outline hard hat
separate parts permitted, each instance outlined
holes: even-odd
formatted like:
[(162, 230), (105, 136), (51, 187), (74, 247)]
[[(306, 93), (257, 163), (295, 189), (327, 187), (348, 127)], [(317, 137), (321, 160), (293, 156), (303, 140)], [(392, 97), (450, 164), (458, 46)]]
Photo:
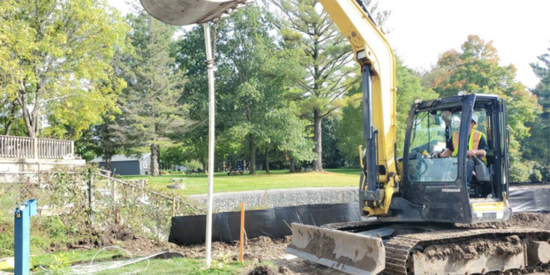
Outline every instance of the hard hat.
[(452, 126), (453, 128), (457, 128), (460, 127), (460, 117), (456, 115), (452, 117)]
[(478, 115), (475, 113), (473, 113), (472, 116), (472, 122), (473, 120), (476, 125), (478, 122)]

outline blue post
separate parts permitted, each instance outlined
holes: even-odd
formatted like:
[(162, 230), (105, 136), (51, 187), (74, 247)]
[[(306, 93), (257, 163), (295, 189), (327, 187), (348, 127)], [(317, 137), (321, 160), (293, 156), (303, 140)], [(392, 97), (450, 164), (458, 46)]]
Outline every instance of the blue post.
[(14, 214), (15, 228), (14, 232), (15, 242), (15, 260), (14, 275), (29, 275), (30, 255), (30, 217), (37, 214), (36, 205), (36, 199), (30, 199), (16, 208)]

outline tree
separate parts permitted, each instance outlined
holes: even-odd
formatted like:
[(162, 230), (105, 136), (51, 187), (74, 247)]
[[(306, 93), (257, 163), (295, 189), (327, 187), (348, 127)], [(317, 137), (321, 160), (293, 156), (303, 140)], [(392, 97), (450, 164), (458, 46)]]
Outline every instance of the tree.
[[(296, 90), (296, 83), (300, 81), (303, 76), (298, 63), (301, 57), (299, 52), (288, 50), (278, 47), (268, 33), (272, 26), (265, 16), (256, 19), (258, 29), (252, 28), (250, 22), (254, 18), (243, 18), (235, 24), (245, 31), (235, 36), (235, 51), (228, 55), (233, 61), (238, 72), (237, 77), (240, 84), (237, 88), (236, 93), (232, 98), (238, 114), (243, 113), (242, 120), (233, 127), (248, 128), (247, 140), (249, 145), (251, 167), (250, 171), (253, 172), (255, 161), (255, 147), (262, 144), (266, 150), (265, 156), (268, 161), (269, 147), (275, 148), (282, 143), (284, 148), (295, 153), (297, 148), (287, 148), (293, 144), (292, 138), (301, 138), (297, 135), (282, 136), (295, 130), (289, 127), (291, 123), (295, 123), (297, 112), (291, 110), (299, 107), (289, 102), (289, 98), (302, 90)], [(250, 15), (262, 15), (261, 9), (251, 10)], [(305, 127), (297, 129), (300, 133), (304, 133)], [(270, 165), (267, 160), (266, 166)]]
[(309, 58), (303, 66), (308, 75), (301, 84), (304, 94), (302, 110), (309, 111), (313, 124), (316, 158), (314, 165), (315, 171), (323, 171), (322, 156), (322, 120), (346, 104), (345, 95), (347, 88), (352, 84), (348, 81), (348, 76), (353, 73), (355, 68), (351, 62), (352, 52), (351, 47), (330, 18), (325, 10), (320, 8), (320, 3), (315, 0), (285, 0), (281, 1), (271, 1), (279, 7), (283, 16), (276, 23), (287, 44), (298, 44)]
[(339, 168), (345, 165), (345, 158), (340, 152), (338, 145), (337, 147), (339, 141), (335, 134), (336, 134), (335, 127), (335, 119), (327, 119), (323, 121), (322, 125), (323, 145), (323, 163), (326, 168)]
[[(301, 85), (304, 92), (302, 102), (302, 110), (310, 112), (309, 116), (313, 123), (315, 150), (317, 157), (314, 163), (314, 170), (323, 171), (322, 155), (322, 120), (335, 114), (335, 111), (347, 105), (350, 99), (346, 95), (347, 90), (356, 83), (357, 78), (353, 77), (356, 67), (352, 60), (352, 51), (351, 46), (317, 0), (275, 0), (271, 2), (279, 8), (281, 15), (275, 22), (286, 43), (290, 45), (299, 45), (308, 58), (303, 65), (307, 75)], [(367, 5), (376, 16), (379, 23), (383, 23), (389, 16), (389, 12), (376, 12), (377, 4), (367, 0)]]
[(125, 59), (131, 66), (131, 70), (122, 73), (128, 83), (128, 87), (123, 92), (120, 102), (120, 107), (123, 113), (118, 125), (120, 132), (124, 133), (125, 143), (132, 143), (144, 145), (149, 145), (151, 154), (151, 175), (156, 176), (160, 174), (159, 168), (160, 161), (159, 157), (161, 144), (171, 145), (170, 137), (185, 132), (190, 124), (187, 107), (176, 101), (182, 96), (184, 80), (183, 75), (173, 69), (174, 59), (169, 57), (169, 50), (171, 39), (175, 32), (175, 28), (164, 24), (154, 19), (143, 10), (136, 14), (130, 14), (126, 17), (133, 28), (129, 35), (135, 52)]
[[(315, 153), (311, 150), (314, 146), (313, 141), (309, 138), (308, 133), (305, 129), (308, 123), (306, 120), (300, 118), (300, 110), (293, 102), (289, 102), (288, 106), (276, 109), (266, 114), (266, 119), (270, 122), (268, 136), (269, 138), (266, 142), (266, 148), (270, 146), (275, 148), (287, 158), (289, 162), (289, 172), (295, 172), (295, 161), (310, 161), (315, 158)], [(269, 166), (267, 162), (268, 158), (266, 152), (266, 167)]]
[[(256, 6), (248, 6), (227, 19), (218, 29), (219, 50), (221, 58), (217, 59), (218, 70), (217, 95), (219, 99), (218, 109), (224, 118), (217, 125), (220, 131), (218, 142), (229, 155), (235, 154), (238, 150), (249, 155), (250, 169), (250, 174), (256, 174), (256, 150), (262, 145), (269, 152), (270, 148), (275, 148), (282, 142), (280, 133), (285, 131), (290, 132), (287, 124), (278, 122), (282, 121), (295, 120), (291, 117), (282, 117), (281, 113), (291, 116), (296, 112), (280, 111), (291, 106), (287, 96), (295, 92), (296, 83), (303, 75), (296, 61), (299, 57), (295, 51), (282, 50), (269, 35), (271, 25), (266, 16), (267, 12)], [(242, 140), (246, 140), (246, 147), (242, 145)], [(300, 128), (301, 133), (306, 129)], [(290, 142), (285, 145), (294, 144)]]
[[(408, 115), (411, 105), (417, 97), (426, 100), (436, 99), (439, 95), (431, 89), (422, 85), (420, 77), (412, 70), (402, 65), (402, 61), (396, 56), (396, 77), (397, 83), (396, 100), (397, 122), (397, 155), (402, 156)], [(358, 146), (365, 143), (362, 132), (363, 128), (361, 100), (355, 101), (355, 103), (343, 108), (341, 121), (340, 119), (336, 126), (336, 136), (339, 140), (338, 147), (345, 156), (347, 161), (351, 163), (358, 163), (359, 158), (358, 151)], [(361, 96), (362, 90), (361, 84), (349, 90), (352, 96)]]
[(461, 48), (462, 51), (450, 50), (444, 53), (439, 59), (435, 71), (438, 72), (438, 77), (431, 77), (435, 80), (432, 84), (433, 89), (443, 96), (456, 95), (458, 91), (465, 91), (475, 93), (486, 93), (499, 95), (507, 101), (507, 123), (511, 134), (510, 145), (510, 158), (511, 162), (510, 173), (510, 181), (527, 181), (529, 167), (522, 162), (521, 144), (517, 141), (530, 136), (528, 123), (533, 121), (540, 110), (535, 96), (531, 95), (522, 83), (515, 81), (516, 70), (513, 65), (503, 66), (498, 65), (499, 57), (496, 49), (492, 46), (492, 42), (487, 43), (477, 36), (471, 34)]
[(2, 99), (0, 101), (0, 118), (0, 129), (2, 129), (3, 135), (9, 135), (13, 132), (15, 136), (23, 136), (26, 134), (26, 130), (25, 125), (19, 114), (21, 113), (21, 108), (17, 103), (10, 99), (8, 95), (4, 94)]
[(540, 63), (534, 63), (530, 64), (535, 74), (540, 80), (540, 81), (531, 92), (537, 96), (538, 104), (542, 107), (542, 111), (531, 125), (531, 136), (528, 138), (523, 140), (524, 154), (524, 158), (534, 161), (538, 163), (537, 167), (541, 170), (542, 175), (546, 181), (550, 181), (550, 177), (547, 176), (550, 165), (550, 55), (548, 52), (537, 57)]
[[(29, 137), (47, 136), (61, 138), (77, 138), (91, 125), (101, 122), (102, 115), (116, 109), (115, 100), (124, 80), (115, 77), (110, 62), (116, 48), (125, 48), (125, 35), (127, 26), (116, 10), (109, 7), (104, 0), (30, 0), (26, 1), (2, 1), (0, 8), (0, 75), (4, 96), (10, 104), (2, 106), (2, 112), (11, 114), (11, 122), (20, 119), (24, 122), (26, 133)], [(4, 126), (8, 133), (11, 123)]]

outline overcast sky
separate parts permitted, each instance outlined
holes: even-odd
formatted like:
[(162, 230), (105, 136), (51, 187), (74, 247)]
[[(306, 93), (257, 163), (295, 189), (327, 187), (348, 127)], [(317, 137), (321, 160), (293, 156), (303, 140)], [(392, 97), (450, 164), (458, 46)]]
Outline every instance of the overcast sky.
[(532, 72), (529, 63), (536, 62), (538, 56), (549, 52), (550, 44), (550, 0), (525, 0), (521, 1), (501, 0), (464, 0), (460, 1), (440, 0), (379, 0), (379, 8), (392, 12), (387, 24), (390, 31), (387, 38), (397, 54), (403, 59), (405, 64), (411, 68), (428, 69), (437, 62), (439, 55), (452, 48), (459, 50), (461, 45), (466, 41), (468, 35), (473, 34), (480, 36), (486, 42), (493, 40), (493, 45), (497, 50), (501, 59), (501, 65), (513, 64), (518, 69), (517, 79), (532, 89), (540, 80)]
[[(549, 52), (550, 44), (550, 0), (525, 0), (521, 1), (503, 0), (464, 0), (458, 1), (448, 0), (379, 0), (379, 9), (391, 10), (391, 15), (384, 29), (390, 30), (387, 38), (397, 54), (407, 66), (414, 69), (429, 70), (436, 62), (439, 56), (444, 52), (453, 48), (459, 50), (461, 45), (466, 41), (468, 35), (473, 34), (477, 35), (487, 42), (492, 41), (501, 58), (501, 65), (513, 64), (518, 69), (517, 80), (523, 83), (528, 87), (533, 88), (539, 81), (530, 68), (529, 63), (536, 62), (539, 55)], [(125, 0), (108, 0), (109, 3), (122, 11), (127, 12)]]

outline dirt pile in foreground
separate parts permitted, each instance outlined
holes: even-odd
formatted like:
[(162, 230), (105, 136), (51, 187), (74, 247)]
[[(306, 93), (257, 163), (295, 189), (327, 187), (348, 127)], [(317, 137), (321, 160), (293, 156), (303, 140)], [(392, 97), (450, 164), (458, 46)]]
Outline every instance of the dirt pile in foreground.
[[(268, 237), (263, 236), (256, 238), (247, 240), (244, 247), (244, 258), (248, 260), (256, 259), (259, 262), (266, 260), (278, 259), (281, 255), (285, 254), (284, 250), (290, 241), (290, 237), (282, 239), (272, 239)], [(212, 258), (221, 258), (225, 259), (238, 260), (239, 254), (239, 243), (230, 244), (217, 242), (213, 242), (212, 245)], [(204, 257), (205, 253), (205, 245), (197, 245), (184, 247), (175, 245), (176, 246), (175, 251), (182, 253), (185, 257), (200, 258)]]
[(277, 273), (267, 266), (258, 266), (252, 270), (249, 274), (250, 275), (273, 275), (277, 274)]
[(505, 222), (506, 226), (513, 227), (527, 227), (541, 229), (546, 230), (550, 230), (550, 213), (514, 213), (511, 219)]
[(550, 230), (550, 213), (513, 213), (512, 217), (510, 220), (503, 222), (498, 222), (475, 224), (457, 224), (457, 227), (468, 228), (476, 228), (478, 229), (485, 228), (533, 228), (546, 230)]

